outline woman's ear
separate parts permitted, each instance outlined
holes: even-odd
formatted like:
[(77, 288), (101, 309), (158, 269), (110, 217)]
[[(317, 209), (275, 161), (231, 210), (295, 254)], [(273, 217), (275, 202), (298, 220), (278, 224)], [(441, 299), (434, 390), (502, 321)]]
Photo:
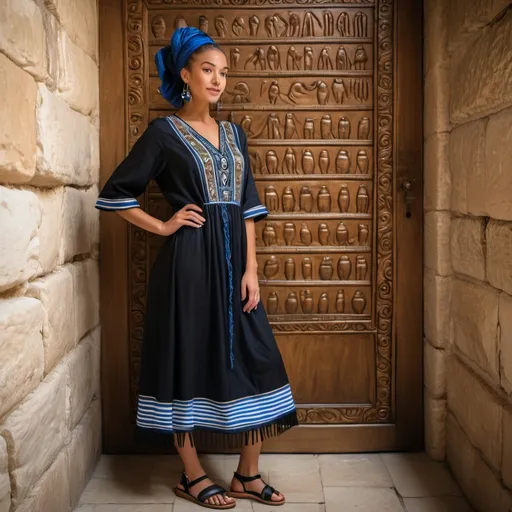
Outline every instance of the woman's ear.
[(190, 74), (188, 70), (185, 69), (187, 68), (183, 68), (180, 73), (180, 75), (182, 79), (185, 83), (189, 83), (190, 78)]

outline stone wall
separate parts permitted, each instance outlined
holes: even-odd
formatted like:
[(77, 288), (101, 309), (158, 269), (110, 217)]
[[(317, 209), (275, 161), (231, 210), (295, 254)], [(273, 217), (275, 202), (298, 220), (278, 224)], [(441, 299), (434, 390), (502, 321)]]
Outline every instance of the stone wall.
[(425, 0), (425, 7), (425, 270), (424, 278), (425, 294), (425, 407), (427, 452), (435, 459), (445, 459), (469, 499), (479, 512), (507, 512), (512, 510), (512, 98), (512, 2), (505, 0)]
[(99, 173), (97, 0), (3, 0), (0, 14), (0, 212), (0, 512), (68, 512), (74, 508), (99, 456), (101, 448), (99, 293), (98, 255), (99, 218), (94, 207)]

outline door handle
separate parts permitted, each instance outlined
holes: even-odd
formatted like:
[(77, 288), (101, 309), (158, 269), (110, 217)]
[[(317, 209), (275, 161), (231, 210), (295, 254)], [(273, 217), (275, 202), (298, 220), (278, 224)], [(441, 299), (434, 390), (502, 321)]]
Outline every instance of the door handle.
[(413, 194), (413, 184), (415, 179), (411, 180), (405, 180), (402, 184), (402, 188), (404, 192), (404, 199), (406, 210), (406, 217), (409, 218), (412, 216), (411, 209), (411, 203), (415, 201), (416, 198)]

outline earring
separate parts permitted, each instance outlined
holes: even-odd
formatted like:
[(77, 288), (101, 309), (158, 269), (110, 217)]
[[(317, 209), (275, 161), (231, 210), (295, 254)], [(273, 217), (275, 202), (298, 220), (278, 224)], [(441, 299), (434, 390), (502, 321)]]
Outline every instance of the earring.
[(189, 87), (187, 83), (185, 83), (184, 86), (183, 90), (181, 94), (181, 98), (182, 98), (184, 102), (189, 102), (191, 99), (191, 95)]

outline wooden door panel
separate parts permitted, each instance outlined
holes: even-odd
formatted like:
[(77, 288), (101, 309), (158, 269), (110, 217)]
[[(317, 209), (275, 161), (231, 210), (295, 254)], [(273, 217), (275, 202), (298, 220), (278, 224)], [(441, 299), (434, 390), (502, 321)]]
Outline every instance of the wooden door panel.
[[(248, 137), (251, 166), (261, 200), (269, 209), (269, 217), (256, 224), (258, 268), (262, 299), (282, 353), (299, 410), (300, 426), (265, 445), (271, 451), (346, 451), (395, 449), (401, 446), (419, 447), (421, 413), (421, 320), (421, 218), (417, 211), (404, 224), (401, 191), (402, 180), (421, 178), (421, 4), (412, 0), (243, 0), (201, 1), (167, 0), (104, 0), (103, 38), (120, 7), (124, 8), (124, 50), (125, 81), (126, 149), (130, 148), (151, 120), (173, 112), (158, 90), (160, 84), (154, 63), (155, 52), (168, 41), (176, 27), (186, 24), (203, 28), (222, 45), (231, 67), (227, 87), (216, 116), (241, 124)], [(134, 423), (147, 278), (162, 239), (131, 226), (126, 244), (127, 324), (124, 329), (129, 342), (115, 341), (126, 358), (128, 377), (124, 387), (103, 382), (108, 403), (125, 388), (124, 404), (129, 403), (130, 429)], [(165, 220), (172, 212), (153, 183), (140, 201), (148, 213)], [(407, 104), (400, 102), (396, 91), (407, 70), (420, 79), (406, 92)], [(115, 266), (108, 239), (102, 238), (105, 254), (102, 272), (122, 272), (123, 266)], [(125, 434), (121, 443), (112, 434), (105, 440), (120, 451), (150, 450), (133, 444)], [(107, 432), (125, 428), (106, 412)], [(111, 111), (121, 105), (102, 100), (102, 108)], [(114, 225), (102, 215), (102, 223), (109, 229), (121, 229), (120, 224)], [(406, 273), (409, 280), (397, 291), (396, 282)], [(115, 361), (105, 355), (104, 372)], [(407, 261), (402, 258), (400, 248), (407, 248)], [(112, 170), (102, 168), (102, 181)], [(406, 153), (408, 164), (397, 167)], [(406, 444), (397, 436), (405, 432)], [(415, 193), (421, 198), (421, 183)], [(104, 81), (110, 71), (103, 68)], [(403, 331), (416, 336), (401, 337)]]

